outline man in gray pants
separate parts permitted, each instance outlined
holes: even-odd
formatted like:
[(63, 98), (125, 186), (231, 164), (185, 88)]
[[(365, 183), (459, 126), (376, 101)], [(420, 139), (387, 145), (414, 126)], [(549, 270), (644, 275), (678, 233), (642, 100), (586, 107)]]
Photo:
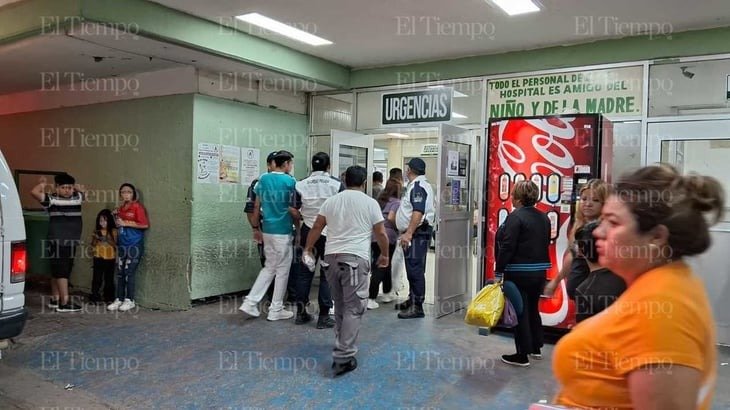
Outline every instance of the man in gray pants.
[(335, 329), (336, 343), (333, 352), (333, 372), (335, 377), (351, 371), (357, 367), (355, 356), (357, 352), (356, 342), (360, 327), (362, 316), (366, 309), (369, 291), (370, 257), (370, 245), (373, 234), (380, 248), (381, 254), (376, 263), (378, 267), (385, 268), (389, 262), (389, 248), (382, 212), (376, 200), (363, 192), (368, 178), (366, 169), (359, 166), (350, 166), (345, 173), (346, 190), (327, 199), (321, 207), (315, 223), (309, 233), (303, 253), (304, 263), (313, 268), (314, 262), (312, 250), (320, 236), (323, 228), (327, 226), (328, 233), (322, 266), (330, 286), (335, 308)]

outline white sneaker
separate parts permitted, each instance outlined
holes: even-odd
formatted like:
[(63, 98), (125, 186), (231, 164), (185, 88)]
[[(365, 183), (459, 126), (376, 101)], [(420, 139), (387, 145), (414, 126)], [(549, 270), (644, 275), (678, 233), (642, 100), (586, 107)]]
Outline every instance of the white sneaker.
[(281, 309), (283, 310), (275, 311), (269, 311), (267, 318), (268, 321), (284, 320), (292, 318), (294, 315), (294, 313), (285, 309)]
[(107, 310), (111, 311), (115, 311), (119, 309), (122, 304), (122, 303), (119, 299), (115, 299), (114, 302), (113, 302), (107, 306)]
[(335, 314), (335, 310), (334, 305), (333, 307), (329, 309), (329, 314), (330, 316), (334, 316)]
[(255, 304), (251, 304), (245, 301), (244, 301), (240, 307), (239, 306), (239, 310), (252, 317), (258, 317), (260, 316), (260, 312), (258, 308)]
[(367, 309), (370, 310), (379, 308), (379, 304), (373, 299), (368, 299), (367, 305)]
[(395, 293), (391, 291), (392, 292), (382, 294), (380, 298), (380, 301), (383, 303), (388, 303), (393, 302), (396, 298), (396, 297)]
[(125, 298), (124, 302), (119, 306), (118, 310), (122, 312), (124, 312), (128, 311), (132, 309), (136, 306), (134, 301)]

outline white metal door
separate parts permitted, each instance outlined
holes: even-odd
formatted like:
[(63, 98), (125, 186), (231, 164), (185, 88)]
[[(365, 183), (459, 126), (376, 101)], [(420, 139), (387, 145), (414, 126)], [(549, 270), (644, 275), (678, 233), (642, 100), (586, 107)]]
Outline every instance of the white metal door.
[(436, 206), (435, 289), (434, 300), (437, 318), (465, 308), (470, 298), (469, 289), (472, 272), (472, 240), (473, 223), (471, 185), (476, 182), (471, 180), (472, 153), (475, 148), (474, 139), (471, 132), (465, 129), (444, 124), (440, 126), (439, 144), (440, 148), (438, 180), (434, 187), (437, 202)]
[[(648, 126), (647, 160), (649, 164), (660, 162), (672, 164), (685, 174), (691, 172), (713, 176), (721, 182), (727, 195), (730, 191), (730, 148), (730, 120), (715, 120), (711, 121), (698, 121), (651, 123)], [(727, 208), (722, 222), (710, 228), (713, 245), (704, 254), (688, 259), (696, 274), (702, 278), (712, 305), (717, 326), (718, 343), (730, 345), (730, 267), (727, 263), (726, 255), (730, 246), (730, 208)]]
[(374, 170), (374, 140), (373, 136), (338, 130), (331, 130), (331, 169), (330, 173), (335, 177), (340, 178), (342, 174), (349, 166), (356, 165), (362, 166), (366, 168), (368, 172), (368, 178), (365, 192), (370, 194), (370, 189), (371, 175)]

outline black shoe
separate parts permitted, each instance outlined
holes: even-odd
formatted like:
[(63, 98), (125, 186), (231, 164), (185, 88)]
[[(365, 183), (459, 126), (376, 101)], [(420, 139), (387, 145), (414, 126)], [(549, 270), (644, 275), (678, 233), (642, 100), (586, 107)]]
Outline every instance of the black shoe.
[(333, 372), (335, 377), (339, 376), (354, 370), (357, 368), (357, 360), (353, 357), (347, 362), (341, 363), (333, 362), (332, 366)]
[(504, 363), (515, 366), (524, 367), (529, 367), (530, 363), (527, 355), (522, 354), (515, 354), (511, 355), (501, 355), (501, 359)]
[(328, 316), (319, 316), (316, 327), (318, 329), (333, 328), (335, 325), (335, 320)]
[(296, 315), (295, 324), (297, 325), (301, 325), (309, 322), (312, 320), (312, 316), (308, 313), (306, 311), (304, 312), (299, 313)]
[(56, 299), (50, 299), (47, 305), (48, 308), (51, 309), (57, 309), (59, 306), (59, 301)]
[(405, 319), (422, 318), (426, 317), (425, 316), (424, 312), (422, 308), (423, 307), (415, 306), (407, 310), (402, 312), (398, 313), (398, 318), (401, 319)]
[(56, 309), (57, 312), (75, 312), (80, 311), (83, 309), (81, 307), (75, 304), (69, 302), (69, 303), (63, 305), (59, 305)]
[(408, 310), (413, 304), (411, 300), (409, 299), (405, 301), (400, 303), (395, 304), (395, 310)]

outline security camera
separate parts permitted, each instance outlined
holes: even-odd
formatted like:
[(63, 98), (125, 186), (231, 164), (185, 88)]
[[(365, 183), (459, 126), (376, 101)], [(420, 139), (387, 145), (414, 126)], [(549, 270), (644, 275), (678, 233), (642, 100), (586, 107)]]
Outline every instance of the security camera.
[(684, 76), (689, 79), (692, 79), (695, 75), (695, 73), (693, 73), (687, 70), (689, 67), (690, 66), (684, 66), (680, 67), (683, 76)]

